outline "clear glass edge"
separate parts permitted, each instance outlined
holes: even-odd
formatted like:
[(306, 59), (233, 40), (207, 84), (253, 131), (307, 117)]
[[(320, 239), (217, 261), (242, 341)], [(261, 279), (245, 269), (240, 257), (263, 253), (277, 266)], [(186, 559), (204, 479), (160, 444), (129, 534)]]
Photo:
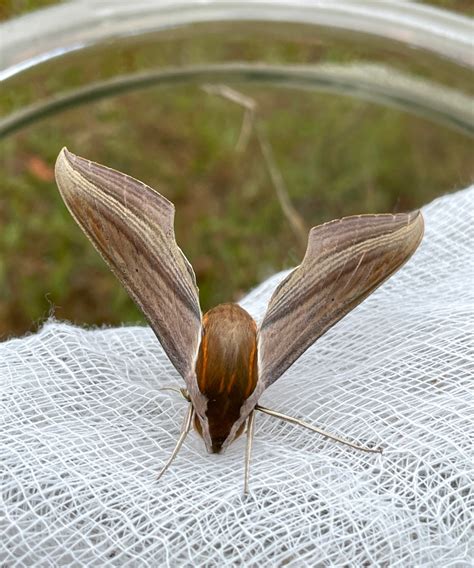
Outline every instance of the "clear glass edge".
[(335, 2), (331, 0), (270, 0), (266, 1), (246, 0), (233, 1), (229, 0), (141, 0), (132, 4), (121, 0), (71, 0), (0, 24), (0, 82), (9, 78), (37, 64), (75, 50), (125, 36), (142, 34), (194, 23), (228, 21), (282, 21), (350, 30), (356, 32), (375, 35), (428, 51), (464, 67), (474, 67), (474, 24), (472, 19), (410, 1), (394, 0), (373, 1), (367, 0), (347, 0)]

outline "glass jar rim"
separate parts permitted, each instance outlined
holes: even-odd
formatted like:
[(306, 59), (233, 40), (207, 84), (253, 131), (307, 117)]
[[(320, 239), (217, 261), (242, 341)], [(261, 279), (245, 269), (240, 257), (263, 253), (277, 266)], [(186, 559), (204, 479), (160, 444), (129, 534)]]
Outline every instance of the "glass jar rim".
[(473, 23), (471, 19), (445, 10), (402, 0), (386, 0), (379, 2), (364, 0), (343, 0), (336, 3), (332, 0), (203, 0), (142, 0), (132, 3), (121, 0), (74, 0), (49, 7), (0, 24), (0, 82), (50, 59), (114, 39), (200, 23), (239, 21), (284, 22), (339, 29), (382, 37), (430, 52), (464, 67), (474, 67), (474, 57), (472, 45)]

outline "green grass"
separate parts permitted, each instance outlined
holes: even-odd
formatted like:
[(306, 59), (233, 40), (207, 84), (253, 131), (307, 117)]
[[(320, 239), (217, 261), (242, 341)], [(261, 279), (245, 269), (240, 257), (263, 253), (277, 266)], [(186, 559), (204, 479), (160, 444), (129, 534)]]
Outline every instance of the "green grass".
[[(204, 310), (218, 302), (236, 299), (272, 272), (298, 263), (304, 251), (281, 210), (255, 133), (242, 153), (235, 150), (242, 122), (242, 109), (228, 101), (208, 94), (196, 86), (183, 86), (171, 89), (155, 87), (83, 105), (30, 125), (0, 142), (0, 227), (0, 336), (20, 334), (35, 327), (52, 309), (58, 317), (82, 323), (119, 323), (142, 320), (140, 314), (64, 208), (53, 180), (53, 162), (64, 144), (74, 152), (138, 177), (161, 191), (175, 203), (177, 240), (196, 270)], [(272, 146), (276, 164), (284, 178), (292, 203), (308, 227), (347, 214), (414, 209), (443, 193), (469, 184), (473, 149), (464, 136), (403, 112), (340, 96), (245, 85), (242, 89), (259, 103), (259, 123)], [(34, 80), (31, 93), (14, 86), (0, 95), (0, 110), (9, 111), (23, 99), (32, 101), (39, 93), (54, 92), (57, 80), (71, 85), (84, 80), (79, 69), (63, 69), (63, 75)], [(2, 18), (48, 2), (12, 2), (2, 3)], [(133, 71), (149, 53), (131, 50), (123, 56), (123, 64)], [(270, 57), (262, 41), (253, 55)], [(112, 69), (93, 70), (105, 77)], [(286, 54), (290, 57), (305, 56), (306, 52)]]

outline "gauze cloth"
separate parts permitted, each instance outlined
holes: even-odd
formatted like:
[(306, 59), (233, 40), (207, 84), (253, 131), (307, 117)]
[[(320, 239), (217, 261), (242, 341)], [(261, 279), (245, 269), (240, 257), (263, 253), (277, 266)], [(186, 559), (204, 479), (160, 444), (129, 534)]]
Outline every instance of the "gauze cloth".
[[(474, 187), (439, 199), (423, 208), (426, 230), (423, 242), (408, 264), (321, 338), (262, 396), (261, 404), (302, 419), (358, 443), (384, 446), (384, 455), (362, 453), (275, 418), (257, 413), (249, 496), (243, 497), (244, 435), (231, 445), (224, 455), (207, 455), (202, 440), (193, 431), (169, 471), (158, 482), (155, 478), (175, 445), (188, 403), (177, 393), (159, 387), (184, 386), (149, 327), (87, 329), (50, 320), (39, 332), (0, 343), (0, 465), (1, 487), (0, 518), (0, 566), (99, 566), (142, 567), (213, 566), (393, 566), (472, 566), (474, 367), (473, 333), (474, 259)], [(249, 294), (241, 303), (257, 320), (262, 317), (271, 293), (284, 274), (274, 275)]]

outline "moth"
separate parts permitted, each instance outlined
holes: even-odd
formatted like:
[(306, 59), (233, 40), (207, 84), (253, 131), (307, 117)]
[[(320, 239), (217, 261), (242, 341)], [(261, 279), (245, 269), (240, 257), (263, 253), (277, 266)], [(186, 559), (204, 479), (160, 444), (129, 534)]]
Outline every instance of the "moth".
[(246, 429), (247, 438), (244, 473), (244, 492), (248, 492), (250, 460), (256, 410), (307, 428), (351, 447), (370, 452), (382, 452), (379, 448), (365, 447), (328, 433), (300, 420), (261, 406), (258, 402), (264, 390), (274, 383), (317, 339), (369, 295), (408, 260), (421, 241), (424, 229), (423, 217), (419, 211), (408, 213), (352, 216), (329, 222), (310, 229), (306, 253), (302, 261), (275, 289), (260, 325), (242, 308), (234, 303), (221, 304), (202, 315), (197, 284), (193, 269), (176, 242), (174, 230), (174, 206), (169, 200), (145, 184), (122, 173), (74, 155), (64, 148), (58, 156), (55, 173), (60, 192), (71, 214), (144, 314), (166, 353), (187, 386), (180, 391), (189, 403), (180, 438), (158, 477), (164, 473), (176, 456), (193, 425), (203, 439), (208, 452), (221, 453)]

